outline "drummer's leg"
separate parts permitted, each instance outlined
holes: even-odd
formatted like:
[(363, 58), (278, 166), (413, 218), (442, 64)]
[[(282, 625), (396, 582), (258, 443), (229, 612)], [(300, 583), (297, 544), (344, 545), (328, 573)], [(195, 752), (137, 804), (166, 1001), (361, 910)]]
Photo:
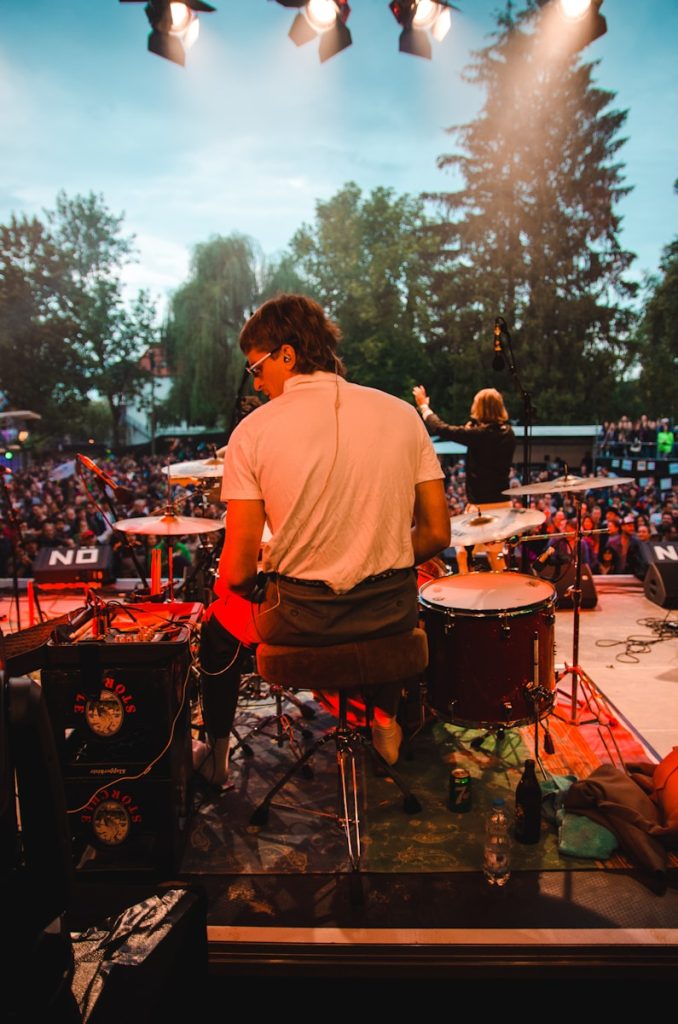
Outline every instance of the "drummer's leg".
[(504, 553), (503, 544), (492, 544), (490, 545), (486, 545), (485, 548), (490, 566), (493, 571), (503, 571), (507, 568)]
[(202, 625), (200, 645), (200, 684), (204, 723), (207, 736), (207, 744), (194, 744), (194, 769), (200, 772), (209, 781), (218, 785), (224, 785), (227, 779), (230, 736), (236, 709), (240, 683), (241, 663), (248, 649), (226, 630), (213, 615)]
[(455, 547), (455, 554), (457, 565), (458, 574), (466, 574), (469, 572), (468, 565), (468, 554), (466, 548), (462, 547)]

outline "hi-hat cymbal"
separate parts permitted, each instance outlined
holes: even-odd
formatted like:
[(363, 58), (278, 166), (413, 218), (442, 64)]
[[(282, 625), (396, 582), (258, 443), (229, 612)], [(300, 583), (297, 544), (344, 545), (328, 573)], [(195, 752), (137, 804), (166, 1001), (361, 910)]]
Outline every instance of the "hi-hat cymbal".
[(219, 520), (197, 517), (183, 517), (167, 513), (161, 516), (140, 517), (117, 521), (113, 524), (113, 528), (126, 533), (144, 535), (173, 536), (214, 532), (225, 528), (224, 524)]
[(451, 518), (451, 546), (462, 547), (499, 542), (511, 536), (524, 532), (542, 524), (545, 520), (545, 514), (537, 510), (516, 508), (498, 508), (481, 512), (467, 513)]
[(184, 486), (204, 479), (221, 479), (223, 475), (223, 459), (215, 458), (204, 459), (172, 464), (168, 467), (163, 467), (162, 472), (169, 477), (172, 483)]
[(635, 483), (635, 478), (604, 477), (592, 476), (584, 478), (570, 474), (550, 480), (509, 488), (501, 492), (504, 494), (517, 497), (523, 495), (542, 495), (555, 492), (578, 492), (593, 489), (607, 488)]

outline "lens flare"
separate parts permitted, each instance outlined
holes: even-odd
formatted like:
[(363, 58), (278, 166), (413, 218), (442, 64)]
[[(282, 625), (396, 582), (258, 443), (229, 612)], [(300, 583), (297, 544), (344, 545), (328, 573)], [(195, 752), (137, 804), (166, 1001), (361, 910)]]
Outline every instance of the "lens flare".
[(309, 22), (316, 32), (323, 33), (336, 25), (337, 13), (337, 7), (333, 0), (309, 0), (305, 9), (306, 15)]
[(187, 29), (192, 18), (192, 12), (188, 6), (184, 3), (178, 2), (172, 2), (170, 5), (171, 27), (170, 31), (175, 34), (180, 34)]
[(451, 14), (449, 8), (445, 7), (441, 11), (431, 31), (431, 33), (438, 43), (442, 41), (449, 31), (451, 26)]
[(412, 26), (417, 29), (427, 30), (435, 23), (440, 11), (439, 5), (433, 0), (419, 0), (412, 21)]
[(560, 4), (563, 15), (567, 18), (573, 20), (581, 18), (588, 10), (591, 5), (591, 0), (560, 0)]

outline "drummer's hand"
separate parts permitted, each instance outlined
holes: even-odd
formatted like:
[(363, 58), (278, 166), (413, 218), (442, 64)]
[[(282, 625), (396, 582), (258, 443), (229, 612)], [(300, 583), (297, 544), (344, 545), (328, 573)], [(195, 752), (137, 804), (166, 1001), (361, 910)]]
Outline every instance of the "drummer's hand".
[(418, 407), (429, 404), (429, 400), (425, 388), (421, 385), (413, 386), (412, 393)]

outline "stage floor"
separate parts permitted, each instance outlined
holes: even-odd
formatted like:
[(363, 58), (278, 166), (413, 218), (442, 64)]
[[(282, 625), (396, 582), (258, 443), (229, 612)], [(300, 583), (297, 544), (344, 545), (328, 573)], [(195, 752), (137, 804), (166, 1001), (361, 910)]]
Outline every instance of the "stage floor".
[[(204, 886), (208, 895), (208, 930), (211, 970), (214, 975), (287, 977), (310, 976), (471, 978), (480, 976), (665, 977), (678, 966), (678, 871), (669, 871), (668, 889), (660, 895), (640, 870), (515, 870), (505, 889), (489, 888), (480, 871), (401, 872), (367, 871), (362, 881), (362, 902), (358, 902), (349, 876), (331, 860), (324, 871), (278, 874), (274, 866), (212, 875), (178, 870), (174, 882)], [(599, 606), (581, 613), (579, 665), (607, 698), (622, 722), (642, 740), (651, 760), (661, 759), (678, 741), (678, 644), (676, 634), (659, 642), (648, 621), (677, 621), (678, 612), (666, 612), (646, 599), (638, 582), (626, 577), (596, 579)], [(78, 878), (75, 914), (113, 913), (155, 889), (157, 879), (121, 877), (109, 881)], [(572, 662), (572, 611), (557, 611), (555, 632), (558, 664)], [(52, 596), (42, 601), (43, 611), (51, 616), (81, 604), (79, 596)], [(0, 614), (11, 614), (7, 595), (0, 599)], [(228, 813), (220, 824), (228, 837)], [(319, 828), (337, 828), (330, 822), (321, 822)]]

